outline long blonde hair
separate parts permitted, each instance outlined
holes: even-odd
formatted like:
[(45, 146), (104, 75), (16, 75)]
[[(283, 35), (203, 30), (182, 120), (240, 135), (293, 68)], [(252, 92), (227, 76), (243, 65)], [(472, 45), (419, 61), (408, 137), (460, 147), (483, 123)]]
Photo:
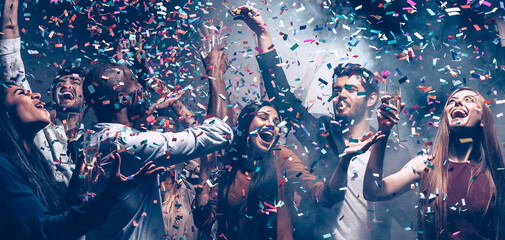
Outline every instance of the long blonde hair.
[[(447, 117), (447, 106), (449, 101), (447, 101), (443, 110), (441, 124), (435, 140), (435, 145), (431, 162), (433, 169), (427, 168), (429, 171), (423, 173), (420, 191), (426, 190), (426, 199), (420, 201), (421, 208), (419, 222), (421, 229), (423, 230), (422, 239), (447, 239), (447, 203), (444, 199), (444, 195), (448, 190), (448, 166), (445, 162), (448, 156), (450, 138), (449, 134), (449, 123)], [(482, 122), (485, 127), (480, 127), (478, 138), (476, 142), (479, 146), (480, 158), (475, 160), (478, 162), (477, 167), (472, 174), (472, 176), (480, 176), (481, 173), (488, 179), (490, 187), (490, 192), (489, 201), (486, 208), (486, 215), (490, 206), (495, 206), (500, 212), (504, 199), (503, 199), (505, 180), (503, 170), (497, 170), (504, 167), (504, 165), (499, 144), (496, 136), (493, 117), (490, 109), (484, 102), (483, 96), (478, 92), (467, 87), (462, 87), (453, 92), (449, 98), (460, 91), (467, 90), (475, 92), (478, 96), (476, 97), (477, 101), (482, 109)], [(484, 229), (489, 229), (488, 237), (494, 238), (498, 238), (500, 222), (500, 214), (495, 213), (491, 219), (490, 224)], [(428, 197), (431, 194), (436, 194), (437, 191), (439, 194), (435, 199), (430, 201)], [(470, 182), (468, 192), (469, 193), (472, 186)], [(427, 213), (428, 207), (431, 209), (431, 213)]]

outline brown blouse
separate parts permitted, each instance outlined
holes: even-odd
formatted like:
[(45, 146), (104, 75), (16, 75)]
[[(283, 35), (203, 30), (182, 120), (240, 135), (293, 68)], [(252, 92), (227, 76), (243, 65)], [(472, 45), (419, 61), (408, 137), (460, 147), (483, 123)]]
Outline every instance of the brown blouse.
[[(328, 182), (316, 181), (316, 178), (292, 151), (283, 146), (278, 150), (273, 150), (270, 160), (274, 161), (277, 173), (278, 183), (278, 200), (284, 202), (283, 206), (277, 208), (277, 239), (286, 240), (293, 239), (292, 232), (292, 223), (290, 213), (293, 209), (293, 198), (295, 190), (300, 190), (301, 194), (311, 198), (313, 201), (326, 207), (330, 207), (342, 199), (344, 191), (331, 192)], [(202, 208), (198, 208), (193, 211), (196, 226), (200, 228), (209, 228), (214, 222), (219, 214), (224, 214), (225, 222), (218, 224), (226, 224), (226, 233), (221, 233), (217, 232), (218, 236), (222, 234), (229, 240), (238, 239), (244, 239), (245, 227), (249, 220), (239, 213), (247, 199), (249, 186), (252, 175), (238, 170), (235, 180), (231, 185), (228, 196), (228, 200), (223, 210), (218, 209), (218, 198), (217, 193), (218, 185), (211, 190), (208, 204)], [(280, 186), (283, 177), (288, 179)]]

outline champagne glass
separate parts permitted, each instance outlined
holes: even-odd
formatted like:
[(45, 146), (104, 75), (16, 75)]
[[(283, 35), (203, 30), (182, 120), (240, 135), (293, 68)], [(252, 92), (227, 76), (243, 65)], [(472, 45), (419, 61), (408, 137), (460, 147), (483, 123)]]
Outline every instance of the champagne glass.
[[(401, 89), (399, 85), (397, 86), (392, 86), (392, 91), (390, 91), (394, 93), (387, 92), (392, 95), (389, 101), (390, 104), (396, 107), (397, 111), (393, 112), (399, 120), (400, 116), (401, 108), (402, 101), (401, 103)], [(395, 129), (393, 134), (395, 135), (395, 140), (394, 140), (396, 143), (405, 142), (406, 140), (401, 139), (399, 133), (399, 128), (398, 123), (399, 122), (395, 123)]]
[(87, 130), (84, 135), (83, 148), (84, 160), (86, 165), (87, 171), (87, 188), (85, 196), (86, 201), (93, 195), (91, 187), (92, 180), (92, 173), (96, 160), (100, 161), (99, 143), (100, 144), (99, 140), (95, 134), (95, 132), (91, 130)]

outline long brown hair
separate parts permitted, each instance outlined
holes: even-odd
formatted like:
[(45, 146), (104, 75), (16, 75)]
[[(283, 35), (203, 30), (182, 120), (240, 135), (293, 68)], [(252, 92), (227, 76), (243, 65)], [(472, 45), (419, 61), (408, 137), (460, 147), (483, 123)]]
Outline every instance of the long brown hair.
[[(430, 164), (433, 168), (428, 171), (423, 173), (420, 191), (424, 191), (426, 198), (420, 202), (421, 211), (420, 212), (419, 224), (423, 232), (422, 239), (447, 239), (447, 203), (444, 199), (443, 195), (448, 192), (448, 166), (445, 162), (448, 157), (450, 137), (447, 115), (447, 106), (450, 101), (447, 101), (442, 113), (442, 119), (439, 130), (436, 137), (433, 157)], [(460, 91), (467, 90), (475, 92), (477, 95), (476, 99), (482, 109), (482, 121), (485, 127), (480, 127), (477, 142), (480, 154), (479, 158), (474, 160), (477, 162), (477, 167), (472, 174), (472, 176), (484, 176), (488, 179), (490, 187), (490, 192), (489, 201), (486, 208), (486, 214), (492, 214), (489, 226), (483, 226), (490, 231), (486, 234), (491, 238), (498, 238), (500, 224), (503, 224), (502, 218), (501, 214), (489, 212), (489, 206), (495, 206), (500, 212), (503, 205), (503, 199), (505, 183), (505, 177), (503, 171), (498, 169), (505, 167), (502, 157), (499, 144), (496, 136), (493, 117), (490, 109), (484, 102), (483, 96), (478, 92), (467, 87), (462, 87), (453, 92), (448, 99)], [(439, 193), (439, 194), (434, 200), (429, 200), (429, 195)], [(468, 192), (469, 193), (472, 185), (470, 181)], [(430, 213), (426, 212), (430, 207)]]

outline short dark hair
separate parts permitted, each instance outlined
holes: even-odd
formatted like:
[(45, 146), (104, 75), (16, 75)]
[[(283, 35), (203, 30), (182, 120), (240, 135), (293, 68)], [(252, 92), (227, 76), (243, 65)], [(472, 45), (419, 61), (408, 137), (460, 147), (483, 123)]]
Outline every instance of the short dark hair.
[(88, 70), (86, 68), (80, 67), (75, 67), (71, 66), (73, 67), (69, 67), (58, 70), (56, 77), (53, 80), (50, 90), (54, 90), (57, 80), (58, 80), (63, 76), (76, 74), (80, 77), (84, 78), (88, 74)]
[(377, 80), (375, 80), (374, 75), (371, 71), (363, 67), (359, 64), (347, 63), (342, 63), (334, 68), (334, 72), (332, 77), (336, 76), (337, 77), (356, 75), (360, 76), (363, 80), (362, 81), (364, 89), (365, 89), (367, 98), (374, 92), (378, 95), (379, 88), (378, 90)]
[(57, 79), (59, 75), (60, 76), (68, 75), (73, 74), (77, 74), (81, 77), (85, 77), (88, 73), (88, 69), (83, 67), (75, 67), (71, 66), (71, 67), (64, 68), (59, 70), (58, 72), (58, 76), (55, 78)]
[(88, 70), (86, 68), (80, 67), (76, 67), (70, 66), (72, 67), (69, 67), (58, 70), (58, 72), (51, 85), (48, 91), (50, 93), (52, 93), (53, 100), (56, 99), (56, 94), (55, 90), (57, 82), (62, 76), (77, 74), (79, 77), (83, 78), (88, 74)]
[(118, 111), (121, 107), (119, 103), (118, 94), (123, 88), (120, 82), (123, 82), (126, 72), (124, 71), (130, 71), (128, 67), (110, 62), (106, 62), (98, 65), (87, 74), (83, 83), (83, 93), (86, 103), (94, 110), (96, 114), (103, 113), (113, 113)]

